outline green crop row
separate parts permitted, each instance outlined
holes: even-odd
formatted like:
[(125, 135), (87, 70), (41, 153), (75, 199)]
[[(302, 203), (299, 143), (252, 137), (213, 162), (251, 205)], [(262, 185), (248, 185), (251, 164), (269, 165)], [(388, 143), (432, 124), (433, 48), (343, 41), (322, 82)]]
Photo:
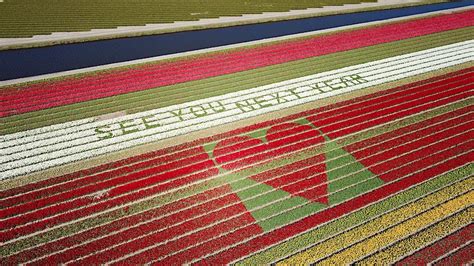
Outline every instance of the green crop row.
[(193, 21), (205, 18), (216, 18), (222, 16), (239, 16), (243, 14), (258, 14), (264, 12), (273, 12), (320, 7), (330, 5), (356, 4), (363, 2), (376, 2), (376, 0), (336, 0), (330, 1), (302, 0), (297, 1), (285, 0), (154, 0), (98, 0), (94, 1), (88, 0), (5, 0), (0, 5), (0, 38), (29, 37), (36, 35), (57, 32), (87, 31), (92, 29), (105, 28), (113, 28), (119, 26), (137, 26), (154, 23), (171, 23), (177, 21)]

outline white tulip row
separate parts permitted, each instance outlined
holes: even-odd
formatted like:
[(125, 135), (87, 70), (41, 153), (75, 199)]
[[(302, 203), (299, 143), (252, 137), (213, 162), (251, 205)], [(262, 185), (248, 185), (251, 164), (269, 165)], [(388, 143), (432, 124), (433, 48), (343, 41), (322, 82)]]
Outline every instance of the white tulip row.
[(101, 121), (91, 118), (69, 122), (2, 136), (2, 154), (0, 158), (0, 179), (9, 178), (88, 158), (171, 137), (239, 120), (341, 94), (459, 64), (474, 60), (474, 41), (472, 40), (417, 52), (303, 77), (218, 96)]

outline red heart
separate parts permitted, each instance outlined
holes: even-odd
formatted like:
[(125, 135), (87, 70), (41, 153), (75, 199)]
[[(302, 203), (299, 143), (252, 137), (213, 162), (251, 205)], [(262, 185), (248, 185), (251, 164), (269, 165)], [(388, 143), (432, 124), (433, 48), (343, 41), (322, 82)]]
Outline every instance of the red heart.
[[(218, 143), (213, 152), (216, 161), (224, 170), (232, 170), (250, 167), (275, 157), (283, 157), (295, 152), (315, 145), (324, 143), (324, 137), (316, 130), (307, 125), (302, 125), (295, 123), (286, 123), (271, 127), (266, 134), (267, 144), (261, 140), (247, 136), (237, 136), (229, 138)], [(323, 154), (267, 171), (251, 177), (252, 179), (286, 191), (294, 195), (304, 197), (311, 200), (327, 204), (327, 180), (324, 154)], [(274, 179), (271, 178), (278, 176), (278, 178)]]

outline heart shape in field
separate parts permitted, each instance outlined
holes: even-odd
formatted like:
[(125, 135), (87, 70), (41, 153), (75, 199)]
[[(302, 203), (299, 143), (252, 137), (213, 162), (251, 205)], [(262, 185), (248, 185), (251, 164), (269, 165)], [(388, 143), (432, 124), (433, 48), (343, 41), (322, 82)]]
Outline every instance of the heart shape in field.
[[(213, 152), (216, 162), (224, 169), (229, 171), (251, 167), (270, 161), (274, 158), (282, 159), (291, 157), (296, 152), (312, 146), (324, 144), (324, 137), (319, 132), (308, 125), (303, 125), (295, 123), (285, 123), (271, 127), (266, 133), (266, 143), (260, 139), (247, 136), (236, 136), (223, 140), (216, 145)], [(282, 163), (282, 166), (251, 176), (255, 181), (262, 182), (275, 188), (283, 190), (295, 196), (305, 197), (309, 200), (322, 203), (327, 204), (327, 179), (325, 161), (323, 153), (315, 156), (289, 164)]]

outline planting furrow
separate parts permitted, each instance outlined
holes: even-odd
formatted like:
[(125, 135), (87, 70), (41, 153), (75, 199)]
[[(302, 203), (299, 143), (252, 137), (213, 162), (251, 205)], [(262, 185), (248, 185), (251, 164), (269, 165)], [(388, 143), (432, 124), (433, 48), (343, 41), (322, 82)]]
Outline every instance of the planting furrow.
[[(469, 26), (473, 23), (465, 18), (470, 16), (469, 11), (460, 14), (444, 15), (450, 19), (444, 19), (443, 24), (437, 23), (441, 18), (422, 19), (416, 22), (410, 22), (404, 23), (407, 25), (414, 24), (404, 29), (414, 29), (399, 31), (403, 25), (388, 25), (372, 29), (360, 30), (364, 32), (348, 33), (341, 33), (342, 36), (335, 35), (332, 39), (321, 37), (320, 44), (312, 42), (310, 45), (314, 47), (321, 47), (323, 42), (325, 44), (323, 49), (317, 49), (312, 54), (298, 55), (298, 53), (285, 53), (285, 48), (277, 52), (286, 54), (287, 58), (274, 61), (262, 60), (258, 56), (252, 55), (236, 55), (237, 59), (227, 56), (222, 63), (234, 60), (234, 69), (219, 73), (218, 69), (224, 69), (219, 66), (213, 72), (199, 73), (199, 69), (210, 69), (209, 66), (198, 64), (198, 68), (190, 71), (186, 71), (187, 75), (195, 74), (197, 77), (188, 78), (186, 75), (180, 79), (179, 73), (184, 73), (175, 70), (183, 70), (183, 65), (175, 67), (171, 73), (167, 73), (167, 69), (159, 71), (174, 77), (174, 80), (166, 82), (143, 85), (137, 88), (130, 88), (126, 91), (117, 91), (116, 85), (111, 88), (107, 88), (112, 91), (106, 95), (101, 95), (98, 97), (106, 97), (122, 93), (146, 89), (151, 87), (164, 86), (187, 81), (218, 75), (227, 74), (252, 68), (281, 63), (293, 60), (356, 48), (363, 46), (373, 45), (381, 42), (374, 41), (370, 38), (375, 38), (389, 34), (392, 38), (387, 37), (382, 42), (389, 42), (417, 36)], [(43, 108), (73, 103), (79, 101), (85, 101), (93, 99), (97, 97), (83, 97), (79, 98), (75, 95), (68, 91), (70, 96), (76, 96), (75, 98), (67, 102), (63, 100), (58, 103), (49, 100), (52, 104), (43, 106)], [(32, 106), (27, 110), (17, 105), (15, 107), (14, 102), (9, 106), (5, 106), (5, 110), (0, 110), (9, 114), (13, 109), (17, 113), (31, 111), (40, 109)], [(42, 88), (39, 93), (42, 95), (37, 99), (52, 100), (45, 97), (50, 93)], [(93, 84), (107, 84), (111, 80), (92, 80)], [(422, 27), (429, 23), (437, 26), (424, 31)], [(326, 44), (331, 43), (339, 44), (338, 50)], [(60, 87), (52, 89), (55, 93), (58, 89), (61, 93), (65, 88)], [(20, 91), (22, 99), (26, 96), (23, 87)], [(236, 62), (242, 61), (246, 63), (238, 68)], [(90, 96), (90, 88), (87, 87), (83, 90), (88, 92)], [(17, 94), (11, 96), (13, 100), (18, 98)], [(132, 74), (129, 78), (137, 78), (131, 73), (127, 74)], [(24, 101), (23, 104), (29, 104), (30, 101)], [(35, 105), (40, 106), (41, 103), (35, 102)], [(352, 40), (344, 42), (344, 38)], [(150, 74), (145, 74), (140, 77), (148, 76)], [(112, 77), (112, 80), (117, 79), (117, 77)], [(358, 44), (357, 38), (361, 39)], [(240, 60), (245, 57), (247, 60)], [(258, 62), (262, 62), (259, 66)], [(7, 94), (4, 98), (8, 98)], [(76, 84), (71, 86), (78, 86)], [(157, 80), (160, 79), (153, 77)]]
[[(255, 163), (260, 160), (273, 157), (277, 155), (283, 154), (310, 146), (316, 145), (322, 141), (313, 135), (307, 136), (307, 132), (300, 136), (296, 135), (291, 137), (292, 141), (287, 138), (285, 139), (279, 139), (277, 135), (272, 134), (272, 130), (269, 130), (270, 135), (269, 144), (261, 144), (253, 148), (247, 149), (246, 153), (254, 153), (261, 152), (263, 147), (268, 150), (266, 158), (261, 156), (261, 154), (256, 157), (243, 158), (244, 161), (231, 162), (225, 157), (217, 156), (216, 161), (221, 164), (226, 164), (225, 168), (233, 169), (237, 168), (235, 164), (239, 164), (243, 166)], [(28, 211), (39, 208), (39, 207), (58, 202), (58, 196), (63, 196), (63, 200), (73, 196), (81, 195), (81, 191), (80, 189), (61, 195), (53, 196), (48, 199), (40, 200), (17, 206), (13, 208), (2, 210), (2, 215), (3, 217)], [(126, 176), (106, 182), (99, 186), (96, 184), (90, 187), (85, 187), (82, 193), (90, 193), (94, 191), (99, 191), (111, 186), (119, 184), (117, 182), (121, 180), (136, 179), (139, 175), (133, 176)], [(195, 159), (202, 159), (205, 165), (209, 165), (207, 161), (205, 161), (208, 156), (205, 152), (201, 157), (195, 157), (189, 160), (189, 171), (185, 170), (179, 171), (179, 176), (183, 175), (183, 171), (186, 174), (191, 174), (200, 170), (203, 171), (207, 171), (207, 167), (195, 168), (192, 164)], [(138, 188), (135, 184), (140, 184), (141, 188), (157, 182), (150, 183), (150, 181), (144, 182), (141, 180), (130, 184), (129, 187), (134, 189)], [(107, 196), (113, 197), (114, 195), (119, 195), (130, 190), (121, 190), (117, 188), (107, 192)], [(170, 176), (166, 176), (166, 173), (161, 176), (151, 178), (148, 180), (167, 180), (170, 178), (174, 178), (172, 171)], [(82, 206), (86, 201), (95, 202), (94, 198), (89, 197), (89, 198), (77, 200), (80, 204), (75, 206)], [(160, 167), (146, 170), (135, 174), (147, 174), (156, 172)], [(78, 202), (70, 202), (62, 208), (69, 211), (72, 207), (72, 204)], [(289, 150), (284, 148), (279, 148), (280, 143), (287, 143)], [(181, 160), (175, 165), (180, 166), (186, 166), (185, 161)], [(43, 212), (51, 214), (56, 213), (44, 209)], [(160, 168), (166, 170), (168, 165), (164, 165), (165, 167)], [(310, 137), (309, 142), (304, 140), (306, 138)], [(294, 144), (298, 144), (302, 148), (298, 148)], [(284, 132), (280, 137), (282, 137), (286, 133)], [(119, 191), (118, 194), (112, 191)], [(295, 126), (292, 130), (297, 129)], [(274, 127), (274, 129), (278, 129), (278, 127)], [(294, 134), (298, 134), (297, 130)], [(232, 161), (236, 159), (231, 158)], [(245, 161), (244, 165), (241, 164)], [(95, 189), (92, 191), (89, 189)]]
[[(123, 249), (128, 250), (130, 250), (131, 247), (127, 244), (127, 246), (125, 247), (121, 247), (119, 251), (114, 251), (115, 255), (119, 255), (122, 253), (123, 255)], [(148, 241), (144, 241), (149, 245), (151, 243), (153, 243), (160, 242), (155, 238), (152, 239)], [(162, 237), (169, 237), (170, 234), (165, 232), (161, 232), (159, 235)], [(178, 236), (179, 236), (184, 232), (180, 231), (175, 235)], [(99, 257), (95, 257), (90, 259), (93, 261), (96, 261), (98, 258)], [(182, 226), (176, 229), (179, 230), (183, 230)], [(107, 254), (109, 255), (103, 257), (103, 258), (108, 257), (106, 258), (110, 258), (110, 254)], [(168, 250), (167, 248), (161, 249), (164, 250)], [(103, 245), (97, 245), (103, 247), (105, 246)], [(210, 214), (209, 216), (211, 217), (214, 216)], [(95, 256), (100, 256), (96, 254)], [(203, 239), (201, 238), (196, 238), (199, 239)], [(104, 262), (106, 261), (102, 261), (100, 262)], [(181, 241), (180, 241), (181, 243), (183, 242)], [(116, 239), (118, 238), (113, 238)], [(144, 244), (139, 244), (142, 245)]]
[[(45, 185), (44, 188), (35, 186), (34, 188), (24, 188), (25, 193), (17, 193), (12, 197), (5, 196), (3, 200), (0, 200), (0, 207), (4, 208), (52, 196), (59, 193), (81, 188), (87, 185), (94, 184), (95, 186), (99, 182), (103, 182), (113, 178), (117, 178), (128, 173), (139, 172), (145, 175), (150, 175), (154, 173), (165, 171), (186, 166), (193, 163), (199, 163), (208, 159), (208, 157), (203, 157), (205, 154), (202, 147), (196, 146), (185, 150), (170, 154), (163, 153), (163, 155), (156, 158), (150, 158), (149, 160), (129, 165), (125, 163), (120, 163), (107, 167), (97, 169), (97, 168), (92, 169), (81, 175), (82, 176), (72, 174), (63, 177), (70, 181), (66, 183), (62, 182), (58, 184), (53, 181), (40, 183)], [(103, 169), (108, 171), (102, 173)], [(6, 192), (4, 195), (10, 191)]]
[[(300, 220), (285, 226), (280, 227), (268, 233), (258, 235), (241, 242), (225, 248), (217, 248), (212, 252), (202, 256), (202, 263), (208, 264), (223, 263), (229, 263), (244, 257), (247, 255), (289, 238), (292, 236), (339, 217), (349, 212), (357, 210), (375, 201), (383, 199), (392, 194), (429, 179), (435, 176), (449, 171), (466, 164), (474, 154), (470, 151), (457, 157), (451, 158), (412, 174), (409, 178), (404, 178), (375, 189), (367, 193), (353, 199), (348, 200), (336, 206), (306, 217)], [(236, 234), (245, 231), (245, 227), (234, 232)], [(218, 246), (217, 242), (213, 243)]]
[[(468, 40), (467, 29), (459, 33), (455, 32), (441, 33), (434, 36), (428, 36), (419, 40), (412, 39), (398, 43), (391, 43), (370, 48), (362, 48), (342, 53), (293, 62), (282, 65), (228, 75), (213, 78), (179, 85), (175, 85), (164, 91), (160, 89), (153, 89), (124, 96), (115, 96), (112, 101), (108, 99), (95, 100), (94, 102), (76, 104), (68, 107), (59, 107), (54, 109), (18, 115), (13, 118), (4, 118), (6, 128), (2, 129), (3, 134), (34, 128), (38, 128), (42, 126), (62, 123), (76, 119), (86, 118), (124, 110), (128, 113), (135, 113), (152, 109), (223, 94), (250, 88), (260, 85), (264, 85), (312, 74), (316, 72), (323, 72), (361, 63), (369, 62), (368, 54), (372, 60), (381, 59), (444, 45)], [(153, 99), (157, 97), (163, 100), (158, 103)], [(136, 102), (140, 102), (139, 107)], [(74, 106), (74, 111), (70, 109)], [(188, 93), (192, 90), (193, 94)]]
[[(77, 236), (79, 237), (74, 237), (73, 236), (72, 241), (75, 241), (77, 239), (84, 239), (83, 236)], [(262, 179), (257, 176), (261, 176), (264, 177), (268, 175), (264, 173), (263, 173), (256, 176), (255, 179), (260, 179)], [(96, 236), (96, 234), (97, 230), (94, 230), (92, 235), (89, 236)], [(276, 173), (282, 174), (280, 170), (276, 170)], [(59, 244), (64, 244), (64, 240), (61, 240)], [(131, 222), (130, 220), (129, 224), (134, 224), (137, 222)], [(100, 232), (104, 232), (105, 227), (104, 229), (103, 227), (101, 231), (100, 229)], [(57, 245), (52, 245), (55, 247), (57, 247)], [(142, 219), (137, 220), (139, 221)], [(263, 180), (259, 180), (261, 181)]]
[[(178, 215), (184, 218), (185, 213), (190, 213), (190, 208), (200, 203), (221, 202), (225, 198), (229, 199), (234, 196), (228, 185), (224, 185), (219, 187), (208, 190), (196, 195), (181, 199), (170, 204), (165, 205), (158, 208), (152, 209), (137, 215), (129, 216), (111, 223), (104, 226), (93, 228), (81, 233), (61, 239), (57, 241), (47, 243), (43, 246), (39, 246), (33, 250), (14, 255), (6, 259), (6, 263), (15, 263), (26, 262), (31, 260), (40, 258), (45, 255), (69, 249), (71, 247), (82, 245), (95, 238), (122, 230), (129, 224), (134, 224), (138, 225), (156, 217), (179, 214)], [(201, 209), (194, 208), (198, 213)], [(176, 212), (182, 212), (181, 214)]]
[[(449, 86), (439, 87), (446, 92), (434, 94), (433, 96), (433, 91), (420, 92), (419, 94), (411, 95), (401, 99), (396, 99), (383, 104), (379, 104), (363, 109), (356, 110), (339, 117), (335, 116), (328, 119), (321, 119), (317, 116), (312, 116), (307, 119), (324, 132), (332, 132), (327, 135), (332, 138), (336, 138), (342, 136), (368, 128), (380, 123), (408, 115), (412, 112), (418, 112), (418, 107), (412, 108), (415, 106), (424, 104), (429, 105), (433, 103), (433, 100), (453, 96), (460, 92), (469, 91), (473, 87), (469, 84), (473, 81), (469, 80), (467, 83), (461, 82), (455, 85), (461, 85), (460, 87), (454, 87), (454, 90), (446, 90)], [(367, 122), (368, 117), (373, 118), (378, 117), (383, 117), (383, 121), (379, 123), (379, 120)], [(374, 107), (378, 111), (375, 117), (373, 113)], [(463, 86), (460, 84), (468, 84)], [(341, 119), (342, 116), (346, 119)]]
[[(16, 172), (28, 170), (38, 170), (44, 167), (46, 163), (39, 165), (36, 163), (47, 158), (52, 158), (47, 163), (48, 165), (69, 162), (94, 156), (117, 149), (122, 149), (131, 145), (133, 146), (142, 143), (166, 137), (170, 137), (177, 134), (182, 134), (190, 130), (200, 129), (219, 124), (236, 120), (279, 109), (279, 108), (310, 101), (315, 97), (320, 98), (318, 94), (303, 95), (302, 91), (303, 96), (291, 95), (295, 103), (288, 101), (275, 106), (271, 104), (265, 109), (253, 110), (249, 112), (240, 109), (240, 114), (238, 108), (227, 111), (219, 112), (205, 117), (191, 118), (182, 122), (178, 120), (178, 124), (172, 123), (173, 117), (167, 117), (162, 120), (164, 125), (154, 123), (150, 125), (149, 123), (158, 122), (152, 118), (146, 117), (153, 120), (144, 120), (145, 125), (148, 129), (144, 131), (140, 131), (140, 129), (134, 129), (131, 140), (128, 134), (114, 137), (112, 132), (107, 132), (113, 138), (100, 136), (98, 141), (96, 137), (91, 137), (83, 138), (78, 144), (91, 141), (98, 142), (93, 144), (88, 144), (86, 148), (81, 150), (76, 147), (63, 149), (62, 145), (55, 146), (62, 149), (30, 158), (8, 163), (4, 163), (2, 167), (7, 176)], [(365, 87), (372, 82), (368, 82), (355, 86)], [(175, 125), (184, 124), (186, 128), (183, 130)], [(74, 145), (74, 141), (71, 141), (67, 147)], [(335, 91), (341, 93), (348, 88)], [(23, 166), (19, 167), (17, 166), (25, 163), (27, 163)], [(207, 124), (198, 124), (195, 122), (199, 122)], [(99, 131), (105, 134), (107, 131)], [(214, 119), (220, 118), (219, 122)], [(263, 98), (266, 94), (259, 96)], [(97, 127), (94, 133), (97, 134)], [(91, 134), (85, 131), (84, 134)], [(66, 160), (64, 157), (70, 157)], [(164, 121), (168, 121), (168, 125)], [(374, 81), (376, 83), (381, 81)], [(171, 132), (172, 129), (176, 129)], [(63, 156), (63, 158), (57, 158)]]
[[(207, 138), (202, 141), (180, 145), (175, 148), (166, 149), (130, 158), (117, 162), (101, 166), (88, 170), (84, 170), (72, 174), (50, 179), (33, 184), (0, 192), (1, 197), (6, 199), (15, 195), (21, 196), (21, 194), (47, 187), (54, 184), (58, 184), (58, 188), (62, 187), (63, 182), (85, 176), (111, 169), (122, 167), (133, 164), (133, 168), (140, 169), (142, 163), (146, 165), (146, 160), (152, 160), (155, 158), (164, 162), (168, 161), (167, 156), (176, 155), (176, 158), (186, 158), (185, 153), (189, 156), (195, 155), (200, 149), (198, 146), (204, 143), (217, 143), (216, 141), (230, 137), (242, 133), (250, 134), (269, 127), (274, 124), (296, 119), (300, 116), (308, 115), (314, 113), (318, 113), (318, 117), (325, 117), (330, 116), (329, 112), (333, 109), (337, 110), (336, 114), (345, 108), (356, 108), (358, 104), (369, 105), (373, 102), (381, 101), (386, 97), (396, 97), (400, 91), (404, 90), (408, 93), (410, 87), (424, 86), (424, 84), (434, 86), (444, 83), (449, 83), (458, 76), (469, 72), (472, 69), (466, 69), (457, 72), (403, 86), (350, 100), (338, 104), (334, 104), (313, 110), (311, 110), (282, 119), (270, 121), (254, 126), (247, 127), (239, 130), (234, 130), (225, 134), (220, 134), (218, 138), (214, 137)], [(23, 200), (27, 200), (26, 196)]]
[(396, 261), (396, 265), (425, 265), (431, 262), (444, 255), (447, 250), (454, 250), (459, 247), (471, 240), (472, 240), (472, 233), (474, 229), (474, 225), (471, 224), (467, 226), (460, 229), (455, 232), (440, 239), (436, 241), (430, 245), (423, 248), (397, 262)]

